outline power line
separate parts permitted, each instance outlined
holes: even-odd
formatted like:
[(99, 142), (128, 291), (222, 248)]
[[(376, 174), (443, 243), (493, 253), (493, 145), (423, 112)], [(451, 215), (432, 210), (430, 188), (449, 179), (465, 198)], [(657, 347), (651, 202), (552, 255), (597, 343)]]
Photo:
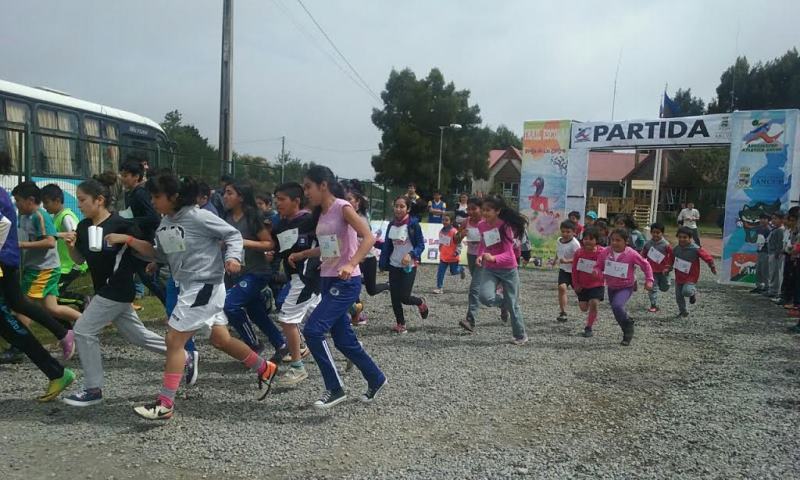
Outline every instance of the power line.
[(317, 21), (301, 0), (297, 0), (298, 3), (303, 9), (328, 42), (337, 53), (370, 93), (380, 104), (382, 99), (370, 88), (368, 83), (363, 78), (348, 60)]
[(349, 149), (337, 149), (326, 147), (322, 147), (306, 144), (300, 142), (289, 140), (287, 138), (287, 143), (297, 145), (301, 147), (316, 150), (332, 152), (339, 153), (352, 153), (375, 152), (380, 150), (377, 148)]

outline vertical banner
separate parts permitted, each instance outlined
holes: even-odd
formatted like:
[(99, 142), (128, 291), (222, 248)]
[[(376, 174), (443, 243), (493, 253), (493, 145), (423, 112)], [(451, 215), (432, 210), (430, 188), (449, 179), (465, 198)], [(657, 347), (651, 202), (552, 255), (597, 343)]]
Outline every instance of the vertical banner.
[(566, 205), (566, 212), (577, 211), (581, 213), (581, 219), (585, 218), (586, 197), (587, 189), (589, 156), (590, 150), (586, 149), (569, 149), (568, 154), (567, 194)]
[[(757, 227), (761, 213), (770, 214), (780, 210), (785, 212), (790, 206), (790, 188), (793, 183), (792, 175), (796, 146), (798, 114), (797, 110), (775, 110), (736, 112), (732, 114), (730, 162), (726, 201), (723, 243), (723, 265), (720, 277), (721, 282), (753, 283), (755, 279), (755, 267), (757, 260)], [(799, 194), (795, 190), (794, 198)]]
[(529, 224), (528, 232), (532, 248), (531, 261), (534, 266), (541, 267), (556, 257), (556, 242), (560, 234), (560, 223), (566, 219), (568, 150), (570, 144), (571, 120), (557, 120), (555, 121), (530, 121), (524, 123), (523, 146), (520, 191), (520, 212), (528, 218)]

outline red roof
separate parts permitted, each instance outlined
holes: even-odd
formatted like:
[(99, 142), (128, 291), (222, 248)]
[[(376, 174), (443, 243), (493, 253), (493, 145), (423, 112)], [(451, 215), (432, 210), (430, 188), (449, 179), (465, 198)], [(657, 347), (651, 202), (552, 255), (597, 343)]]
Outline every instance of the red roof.
[[(589, 162), (588, 181), (619, 181), (626, 177), (635, 166), (635, 153), (601, 152), (589, 152)], [(647, 155), (640, 154), (640, 163)]]
[(520, 150), (515, 147), (511, 147), (507, 149), (490, 150), (489, 155), (488, 162), (488, 166), (490, 170), (494, 167), (501, 158), (510, 150), (512, 151), (512, 158), (514, 153), (517, 159), (521, 161), (522, 155)]

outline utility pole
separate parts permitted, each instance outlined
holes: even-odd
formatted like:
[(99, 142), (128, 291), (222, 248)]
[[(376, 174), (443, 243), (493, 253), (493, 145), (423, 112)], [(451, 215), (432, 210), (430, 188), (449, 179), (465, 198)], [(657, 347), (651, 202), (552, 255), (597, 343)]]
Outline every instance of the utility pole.
[(223, 0), (222, 42), (221, 63), (220, 113), (219, 130), (219, 149), (221, 169), (221, 174), (233, 175), (231, 139), (232, 123), (232, 105), (231, 98), (232, 80), (233, 28), (233, 0)]
[(286, 161), (285, 154), (285, 135), (280, 138), (282, 139), (281, 156), (281, 183), (283, 184), (285, 181), (284, 177), (285, 173), (285, 165)]

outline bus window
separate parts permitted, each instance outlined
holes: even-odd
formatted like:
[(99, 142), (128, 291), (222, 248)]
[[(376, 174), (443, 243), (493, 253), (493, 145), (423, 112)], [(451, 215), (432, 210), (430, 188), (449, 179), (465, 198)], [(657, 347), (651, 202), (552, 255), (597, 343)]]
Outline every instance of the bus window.
[(0, 152), (5, 152), (11, 159), (11, 166), (12, 172), (19, 172), (20, 166), (24, 157), (24, 150), (25, 146), (24, 137), (24, 132), (20, 131), (30, 120), (30, 110), (27, 104), (11, 100), (4, 101), (5, 111), (5, 121), (20, 125), (9, 125), (10, 129), (3, 131), (0, 137)]
[(77, 148), (78, 121), (76, 114), (43, 108), (38, 108), (36, 117), (40, 132), (35, 136), (37, 149), (33, 172), (41, 174), (50, 174), (70, 176), (77, 176), (81, 174), (81, 169), (78, 161)]
[(141, 162), (147, 162), (149, 168), (156, 168), (156, 144), (152, 141), (146, 141), (132, 138), (126, 135), (124, 138), (122, 150), (123, 162), (130, 160), (135, 160)]
[(111, 122), (90, 117), (84, 117), (84, 128), (87, 137), (85, 153), (89, 170), (88, 174), (91, 175), (97, 174), (107, 170), (118, 171), (119, 165), (119, 146), (115, 144), (118, 140), (118, 130), (116, 124)]

